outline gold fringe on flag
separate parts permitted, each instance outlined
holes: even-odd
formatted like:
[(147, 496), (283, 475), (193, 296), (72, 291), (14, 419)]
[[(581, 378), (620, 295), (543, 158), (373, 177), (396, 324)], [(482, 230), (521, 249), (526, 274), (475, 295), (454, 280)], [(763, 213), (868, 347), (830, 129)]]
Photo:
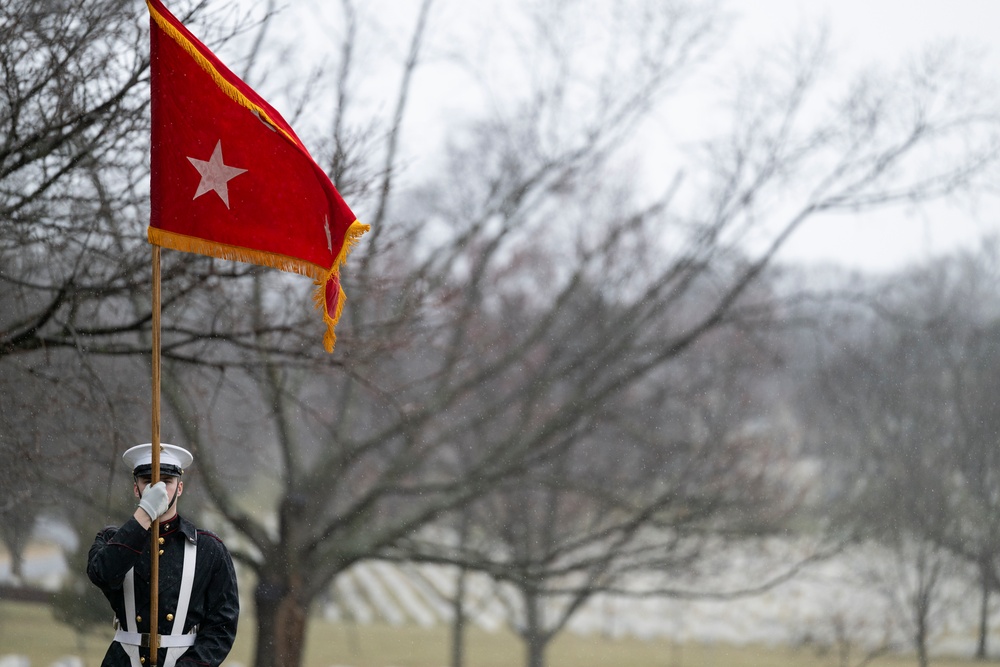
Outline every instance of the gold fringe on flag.
[[(221, 259), (250, 263), (308, 276), (318, 280), (330, 274), (327, 268), (295, 257), (217, 242), (151, 227), (146, 228), (149, 243), (176, 250), (215, 257)], [(351, 229), (359, 223), (352, 223)]]
[[(332, 353), (336, 342), (335, 328), (343, 312), (346, 295), (339, 283), (339, 269), (346, 261), (347, 255), (363, 234), (370, 230), (370, 225), (354, 221), (347, 231), (339, 254), (331, 267), (327, 268), (290, 256), (212, 241), (151, 227), (147, 229), (148, 240), (152, 244), (183, 252), (198, 254), (222, 259), (254, 264), (307, 276), (314, 279), (316, 287), (313, 296), (317, 309), (322, 309), (326, 330), (323, 340), (324, 347), (328, 353)], [(335, 313), (327, 312), (325, 287), (332, 278), (338, 278), (338, 295)]]
[[(315, 280), (316, 289), (314, 291), (313, 298), (317, 309), (322, 309), (324, 320), (327, 326), (323, 341), (324, 347), (328, 353), (332, 353), (336, 342), (335, 328), (341, 316), (346, 300), (346, 294), (339, 282), (339, 267), (344, 264), (350, 251), (364, 233), (370, 230), (370, 225), (354, 221), (347, 231), (339, 254), (333, 265), (326, 273), (324, 277)], [(328, 312), (326, 305), (326, 286), (330, 280), (337, 277), (338, 295), (335, 313)]]

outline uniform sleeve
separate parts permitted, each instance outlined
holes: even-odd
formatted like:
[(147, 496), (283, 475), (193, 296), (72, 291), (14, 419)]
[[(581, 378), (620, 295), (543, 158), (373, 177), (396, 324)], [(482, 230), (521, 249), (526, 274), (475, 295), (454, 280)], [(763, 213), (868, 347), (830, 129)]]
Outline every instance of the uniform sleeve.
[(89, 551), (87, 571), (89, 579), (102, 590), (116, 590), (121, 588), (125, 575), (134, 566), (146, 547), (149, 539), (149, 530), (142, 527), (134, 518), (130, 518), (121, 528), (106, 528), (98, 533)]
[(200, 535), (199, 539), (215, 540), (218, 548), (213, 563), (213, 568), (206, 592), (206, 611), (204, 619), (199, 628), (196, 643), (181, 656), (177, 664), (182, 665), (214, 666), (221, 665), (229, 653), (235, 640), (239, 614), (239, 600), (236, 574), (230, 554), (221, 541), (211, 535)]

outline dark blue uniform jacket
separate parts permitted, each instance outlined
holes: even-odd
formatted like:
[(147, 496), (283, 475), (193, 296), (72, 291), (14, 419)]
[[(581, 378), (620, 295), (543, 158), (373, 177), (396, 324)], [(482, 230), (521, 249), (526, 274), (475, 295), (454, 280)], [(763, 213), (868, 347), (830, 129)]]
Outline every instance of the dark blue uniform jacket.
[[(159, 569), (158, 628), (159, 635), (171, 634), (180, 587), (185, 541), (193, 541), (198, 548), (194, 580), (184, 631), (198, 626), (196, 642), (177, 661), (177, 667), (220, 666), (231, 649), (235, 639), (239, 612), (239, 602), (235, 572), (229, 551), (218, 537), (209, 531), (199, 530), (190, 522), (179, 516), (160, 524), (161, 551)], [(87, 569), (89, 578), (106, 596), (122, 628), (127, 628), (123, 582), (129, 569), (135, 568), (136, 631), (149, 633), (150, 589), (150, 532), (132, 518), (119, 528), (108, 527), (99, 532), (90, 550)], [(111, 643), (101, 667), (129, 667), (129, 658), (117, 641)], [(156, 665), (164, 665), (165, 649), (160, 648)], [(149, 648), (140, 648), (140, 654), (149, 665)]]

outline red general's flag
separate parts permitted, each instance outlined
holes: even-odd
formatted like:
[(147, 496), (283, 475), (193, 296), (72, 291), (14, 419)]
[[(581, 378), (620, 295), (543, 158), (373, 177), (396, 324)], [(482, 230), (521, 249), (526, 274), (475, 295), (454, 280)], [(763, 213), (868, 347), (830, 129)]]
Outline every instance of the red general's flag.
[(315, 278), (317, 307), (323, 307), (327, 330), (323, 342), (330, 353), (336, 340), (334, 328), (346, 299), (339, 280), (339, 270), (350, 248), (369, 227), (358, 222), (333, 185), (280, 114), (231, 71), (157, 0), (146, 0), (151, 16), (150, 58), (151, 78), (151, 218), (148, 233), (149, 242), (163, 247), (267, 266)]

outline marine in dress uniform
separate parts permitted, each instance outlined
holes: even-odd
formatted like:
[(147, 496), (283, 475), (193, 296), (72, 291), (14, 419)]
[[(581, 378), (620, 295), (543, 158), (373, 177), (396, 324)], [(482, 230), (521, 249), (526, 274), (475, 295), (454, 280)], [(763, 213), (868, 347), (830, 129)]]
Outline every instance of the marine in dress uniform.
[(90, 580), (102, 590), (115, 614), (116, 635), (102, 662), (102, 667), (138, 667), (149, 663), (150, 559), (150, 526), (155, 519), (160, 518), (158, 625), (160, 636), (157, 665), (166, 667), (217, 666), (223, 663), (235, 640), (239, 611), (237, 583), (231, 555), (219, 537), (208, 531), (197, 529), (194, 524), (177, 514), (177, 500), (183, 491), (182, 472), (193, 463), (193, 456), (184, 448), (163, 444), (160, 455), (161, 483), (150, 485), (152, 450), (149, 444), (135, 446), (124, 453), (123, 459), (132, 471), (139, 505), (134, 515), (120, 527), (106, 527), (98, 533), (89, 553), (87, 570)]

